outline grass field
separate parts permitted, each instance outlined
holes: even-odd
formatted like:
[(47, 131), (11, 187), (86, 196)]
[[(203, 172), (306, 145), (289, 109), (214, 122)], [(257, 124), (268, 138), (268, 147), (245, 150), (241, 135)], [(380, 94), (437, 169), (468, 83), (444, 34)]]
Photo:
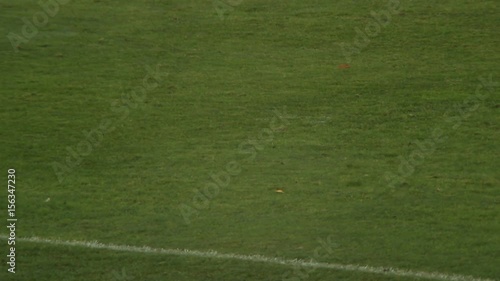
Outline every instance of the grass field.
[[(169, 280), (273, 280), (292, 281), (319, 280), (412, 281), (420, 278), (393, 274), (391, 268), (444, 274), (434, 280), (500, 280), (500, 177), (498, 161), (500, 132), (498, 82), (500, 13), (497, 0), (411, 0), (301, 1), (228, 0), (202, 1), (178, 0), (128, 0), (60, 1), (44, 10), (35, 0), (0, 1), (1, 113), (0, 165), (5, 181), (0, 207), (5, 226), (0, 228), (1, 258), (0, 280), (112, 280), (150, 281)], [(312, 260), (323, 263), (387, 268), (387, 272), (298, 267), (253, 261), (113, 250), (30, 241), (31, 237), (67, 241), (96, 241), (107, 244), (218, 252), (222, 254), (258, 255), (286, 260)], [(14, 275), (9, 270), (7, 169), (15, 169), (16, 265)]]

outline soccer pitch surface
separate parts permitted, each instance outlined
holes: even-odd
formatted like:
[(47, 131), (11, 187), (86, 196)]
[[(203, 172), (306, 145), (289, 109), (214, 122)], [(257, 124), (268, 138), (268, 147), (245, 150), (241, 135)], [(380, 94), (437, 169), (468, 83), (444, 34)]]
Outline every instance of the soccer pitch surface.
[(0, 208), (1, 280), (103, 280), (110, 281), (271, 280), (290, 281), (323, 280), (364, 281), (417, 280), (468, 281), (500, 280), (499, 82), (500, 16), (498, 1), (429, 0), (287, 1), (242, 0), (189, 1), (174, 0), (0, 1), (1, 113), (0, 165), (4, 179)]

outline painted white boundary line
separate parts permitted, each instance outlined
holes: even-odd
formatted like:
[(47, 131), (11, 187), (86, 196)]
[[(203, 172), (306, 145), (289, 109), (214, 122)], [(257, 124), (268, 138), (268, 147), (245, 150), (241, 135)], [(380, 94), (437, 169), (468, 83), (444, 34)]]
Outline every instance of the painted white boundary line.
[[(394, 268), (376, 267), (359, 265), (326, 263), (296, 259), (290, 259), (274, 258), (257, 255), (226, 254), (215, 251), (202, 251), (183, 249), (173, 249), (153, 248), (146, 246), (141, 247), (124, 245), (105, 244), (95, 241), (71, 241), (55, 240), (36, 237), (28, 238), (16, 238), (16, 240), (21, 241), (62, 246), (80, 247), (96, 249), (141, 253), (148, 253), (169, 255), (207, 258), (226, 259), (273, 264), (314, 268), (330, 269), (344, 271), (348, 271), (368, 273), (394, 276), (446, 281), (496, 281), (492, 279), (486, 279), (462, 275), (406, 270)], [(0, 235), (0, 239), (8, 239), (7, 235)]]

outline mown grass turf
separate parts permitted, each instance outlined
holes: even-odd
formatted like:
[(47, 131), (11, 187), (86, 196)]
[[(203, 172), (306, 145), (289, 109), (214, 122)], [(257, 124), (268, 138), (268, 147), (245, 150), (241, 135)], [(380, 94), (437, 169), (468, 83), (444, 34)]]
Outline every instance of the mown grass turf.
[[(22, 34), (23, 20), (42, 10), (34, 1), (0, 1), (1, 63), (1, 170), (17, 169), (17, 235), (157, 247), (191, 249), (309, 259), (321, 240), (331, 235), (337, 245), (334, 252), (318, 261), (390, 267), (499, 278), (500, 225), (498, 156), (499, 123), (497, 86), (476, 91), (480, 76), (497, 84), (499, 12), (496, 1), (401, 1), (398, 11), (371, 41), (347, 59), (339, 44), (356, 42), (356, 27), (362, 30), (372, 21), (371, 12), (387, 11), (387, 1), (284, 1), (244, 0), (220, 18), (210, 1), (69, 1), (34, 37), (14, 50), (6, 36), (11, 32)], [(17, 274), (6, 273), (7, 244), (3, 239), (1, 280), (121, 280), (113, 274), (125, 272), (135, 280), (281, 280), (291, 268), (246, 262), (120, 253), (18, 242)], [(83, 131), (99, 129), (105, 121), (109, 126), (81, 163), (65, 172), (60, 183), (52, 165), (65, 163), (69, 148), (75, 150), (85, 138)], [(192, 198), (212, 180), (210, 174), (223, 172), (231, 161), (241, 168), (209, 203), (209, 208), (196, 208)], [(319, 269), (299, 280), (408, 280), (412, 279)], [(419, 150), (414, 141), (434, 140), (434, 131), (442, 132), (432, 152), (426, 153), (412, 171), (400, 162)], [(122, 95), (142, 86), (149, 70), (159, 68), (157, 86), (145, 92), (143, 103)], [(272, 131), (272, 141), (259, 140), (276, 116), (276, 109), (288, 120)], [(254, 160), (244, 153), (249, 140), (258, 142)], [(406, 175), (393, 186), (386, 175)], [(194, 210), (187, 224), (181, 206)], [(477, 94), (484, 98), (463, 104)], [(0, 212), (6, 215), (7, 203), (0, 205)], [(285, 194), (276, 193), (275, 188), (284, 188)], [(337, 68), (347, 62), (350, 69)]]

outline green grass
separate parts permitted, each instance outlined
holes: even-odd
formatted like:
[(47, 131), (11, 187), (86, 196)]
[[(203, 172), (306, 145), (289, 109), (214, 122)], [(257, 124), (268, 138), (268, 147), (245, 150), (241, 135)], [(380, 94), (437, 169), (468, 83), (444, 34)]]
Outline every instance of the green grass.
[[(16, 168), (17, 236), (69, 240), (95, 240), (105, 243), (200, 250), (216, 250), (223, 253), (257, 254), (288, 259), (312, 257), (319, 240), (331, 236), (337, 245), (333, 254), (321, 258), (320, 262), (382, 266), (499, 279), (500, 207), (498, 87), (477, 92), (488, 97), (476, 101), (477, 110), (463, 102), (476, 93), (480, 75), (498, 83), (499, 41), (496, 28), (500, 23), (498, 4), (494, 1), (401, 1), (400, 12), (350, 60), (348, 69), (337, 68), (347, 61), (338, 43), (354, 43), (357, 28), (363, 30), (371, 20), (370, 11), (385, 11), (387, 1), (282, 1), (244, 0), (220, 19), (210, 1), (99, 0), (69, 2), (31, 39), (15, 52), (6, 36), (11, 32), (21, 34), (23, 16), (29, 19), (42, 9), (33, 1), (0, 1), (0, 34), (1, 120), (0, 169)], [(117, 252), (18, 242), (18, 261), (15, 276), (6, 271), (7, 242), (2, 240), (0, 280), (116, 280), (123, 267), (132, 280), (280, 280), (291, 268), (267, 264)], [(211, 181), (210, 174), (223, 172), (230, 161), (238, 162), (242, 170), (211, 200), (208, 208), (198, 210), (186, 224), (179, 206), (193, 206), (193, 195)], [(107, 129), (98, 145), (59, 182), (51, 164), (65, 162), (68, 147), (75, 149), (85, 138), (82, 132), (98, 128), (106, 119), (115, 130)], [(390, 186), (386, 174), (398, 174), (400, 156), (407, 158), (418, 149), (414, 141), (432, 139), (434, 129), (441, 129), (444, 138), (397, 186)], [(250, 161), (239, 145), (258, 138), (275, 116), (274, 110), (286, 111), (289, 124), (273, 132), (272, 142), (259, 141), (260, 149)], [(408, 278), (320, 269), (299, 280), (413, 280)], [(148, 67), (154, 69), (160, 64), (161, 76), (157, 87), (146, 92), (142, 103), (121, 96), (142, 85)], [(0, 213), (7, 217), (7, 194), (4, 190)], [(466, 117), (460, 117), (460, 105), (469, 113)], [(277, 188), (284, 188), (285, 194), (273, 192)], [(8, 234), (4, 226), (0, 234)]]

